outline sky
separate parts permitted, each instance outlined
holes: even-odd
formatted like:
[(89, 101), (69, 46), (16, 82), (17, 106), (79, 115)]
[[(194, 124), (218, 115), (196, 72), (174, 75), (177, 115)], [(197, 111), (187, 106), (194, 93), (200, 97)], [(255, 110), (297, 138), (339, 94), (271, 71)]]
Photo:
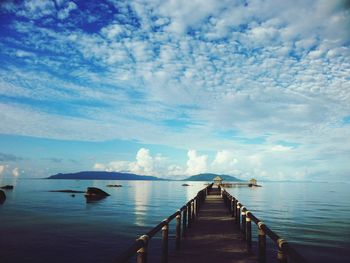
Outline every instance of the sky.
[(350, 181), (350, 1), (308, 0), (283, 1), (271, 0), (136, 0), (132, 1), (112, 0), (91, 1), (43, 0), (4, 1), (0, 3), (0, 177), (45, 177), (52, 174), (88, 170), (119, 171), (177, 179), (204, 172), (234, 175), (243, 179), (256, 178), (260, 180), (323, 180)]

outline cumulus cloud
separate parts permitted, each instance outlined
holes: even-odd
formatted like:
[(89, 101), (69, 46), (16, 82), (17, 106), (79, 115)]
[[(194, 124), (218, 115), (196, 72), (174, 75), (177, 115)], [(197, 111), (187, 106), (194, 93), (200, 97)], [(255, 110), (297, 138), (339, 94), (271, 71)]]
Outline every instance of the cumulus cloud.
[[(144, 148), (140, 148), (136, 154), (135, 161), (128, 161), (118, 160), (112, 161), (107, 164), (99, 163), (95, 163), (93, 168), (97, 170), (111, 171), (126, 172), (134, 173), (142, 175), (161, 175), (165, 176), (168, 174), (166, 165), (168, 161), (160, 154), (155, 155), (157, 156), (152, 156), (149, 149)], [(173, 168), (170, 169), (173, 170)]]
[(169, 165), (167, 171), (168, 172), (164, 175), (173, 176), (182, 176), (186, 174), (185, 171), (184, 167), (183, 167), (179, 165)]
[(136, 162), (131, 163), (129, 166), (131, 171), (137, 173), (142, 174), (149, 175), (154, 173), (154, 159), (150, 154), (149, 150), (144, 148), (141, 148), (137, 153), (136, 158)]
[(93, 167), (93, 169), (100, 170), (105, 170), (106, 169), (106, 165), (105, 165), (101, 163), (95, 163)]
[(17, 177), (21, 174), (20, 173), (19, 167), (18, 169), (17, 167), (12, 170), (12, 175), (16, 177)]
[(223, 151), (218, 151), (215, 156), (215, 158), (211, 165), (212, 165), (212, 170), (216, 172), (225, 173), (234, 174), (235, 169), (238, 162), (238, 161), (233, 152), (226, 150), (221, 150)]
[[(160, 154), (152, 156), (149, 149), (144, 148), (140, 148), (137, 153), (134, 161), (127, 161), (117, 160), (107, 163), (109, 164), (97, 163), (94, 164), (94, 169), (98, 170), (111, 171), (118, 171), (129, 172), (144, 175), (155, 175), (163, 177), (174, 176), (179, 176), (192, 175), (208, 171), (208, 155), (199, 155), (196, 150), (189, 150), (187, 154), (188, 159), (186, 167), (176, 164), (167, 158)], [(225, 160), (220, 160), (222, 165), (226, 165)]]
[(4, 165), (0, 165), (0, 175), (4, 173), (5, 171), (6, 166)]
[(207, 172), (208, 164), (207, 165), (208, 157), (207, 155), (198, 155), (196, 150), (189, 150), (187, 154), (188, 158), (187, 165), (186, 173), (189, 175), (191, 175), (198, 174), (203, 172)]

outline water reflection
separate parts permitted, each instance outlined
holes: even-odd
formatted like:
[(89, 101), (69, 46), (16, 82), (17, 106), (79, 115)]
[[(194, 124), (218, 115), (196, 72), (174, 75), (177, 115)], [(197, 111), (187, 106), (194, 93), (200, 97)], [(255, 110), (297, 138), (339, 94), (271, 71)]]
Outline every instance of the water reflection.
[(149, 181), (145, 181), (141, 183), (139, 183), (134, 185), (134, 201), (135, 207), (134, 205), (135, 211), (135, 224), (139, 226), (145, 226), (146, 224), (146, 216), (148, 208), (148, 206), (150, 203), (150, 194), (151, 196), (153, 189), (152, 184), (153, 183)]

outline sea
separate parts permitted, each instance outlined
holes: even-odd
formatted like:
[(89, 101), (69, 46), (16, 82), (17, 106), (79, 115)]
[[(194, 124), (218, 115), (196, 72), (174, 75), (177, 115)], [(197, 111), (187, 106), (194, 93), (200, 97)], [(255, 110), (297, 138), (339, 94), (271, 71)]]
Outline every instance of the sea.
[[(14, 190), (5, 190), (7, 199), (0, 207), (0, 262), (4, 263), (85, 262), (112, 262), (139, 237), (180, 208), (200, 190), (205, 187), (204, 182), (186, 182), (191, 186), (182, 186), (182, 181), (116, 181), (94, 180), (69, 180), (0, 178), (0, 186), (8, 184), (14, 185)], [(261, 182), (262, 187), (235, 187), (226, 189), (274, 231), (289, 242), (311, 262), (349, 262), (350, 254), (350, 183), (330, 182)], [(77, 190), (84, 191), (91, 186), (100, 188), (111, 194), (106, 199), (87, 203), (83, 193), (74, 194), (49, 191), (54, 190)], [(160, 233), (150, 241), (150, 262), (159, 262)], [(268, 262), (275, 262), (276, 252), (273, 243), (269, 242)], [(170, 249), (174, 248), (174, 223), (170, 223)], [(119, 184), (123, 187), (113, 188), (107, 187), (108, 184)], [(254, 247), (256, 247), (256, 230), (253, 226)]]

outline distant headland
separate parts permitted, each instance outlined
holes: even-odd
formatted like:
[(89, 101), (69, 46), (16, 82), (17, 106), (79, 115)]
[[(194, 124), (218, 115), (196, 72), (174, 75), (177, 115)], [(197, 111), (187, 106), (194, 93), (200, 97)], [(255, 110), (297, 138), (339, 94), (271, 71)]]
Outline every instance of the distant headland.
[(153, 176), (140, 175), (129, 173), (116, 172), (96, 171), (81, 171), (83, 172), (71, 173), (59, 173), (55, 175), (50, 176), (46, 179), (63, 179), (94, 180), (155, 180), (159, 181), (164, 179)]
[[(169, 180), (173, 179), (165, 179), (153, 176), (140, 175), (131, 173), (116, 172), (96, 171), (81, 171), (83, 172), (71, 173), (60, 173), (50, 176), (46, 179), (64, 179), (87, 180), (145, 180), (149, 181), (150, 180), (160, 181)], [(210, 173), (202, 173), (200, 174), (194, 175), (182, 180), (183, 181), (212, 181), (216, 176), (220, 176), (224, 181), (237, 182), (241, 182), (243, 181), (233, 176)]]

